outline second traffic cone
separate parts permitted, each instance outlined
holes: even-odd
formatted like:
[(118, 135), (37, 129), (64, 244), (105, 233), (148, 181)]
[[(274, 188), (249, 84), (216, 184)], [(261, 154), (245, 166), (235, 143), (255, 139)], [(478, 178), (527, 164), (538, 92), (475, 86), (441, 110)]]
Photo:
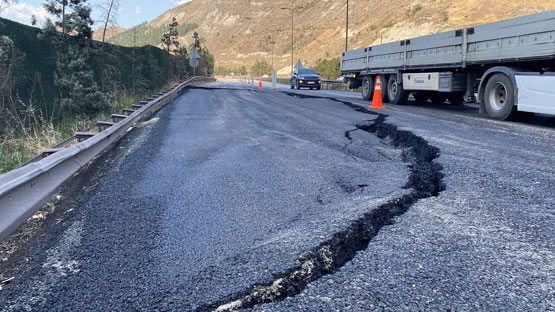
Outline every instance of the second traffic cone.
[(259, 80), (259, 88), (263, 88), (263, 85), (261, 80)]
[(374, 109), (385, 109), (385, 108), (382, 104), (382, 93), (380, 76), (377, 76), (376, 84), (373, 97), (372, 104), (369, 108)]

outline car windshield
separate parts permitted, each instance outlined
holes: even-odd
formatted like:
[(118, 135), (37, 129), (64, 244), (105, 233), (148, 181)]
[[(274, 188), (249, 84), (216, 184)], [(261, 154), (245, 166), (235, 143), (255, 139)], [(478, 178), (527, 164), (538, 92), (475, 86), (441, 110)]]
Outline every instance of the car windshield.
[(316, 71), (312, 69), (299, 69), (298, 71), (299, 75), (317, 75)]

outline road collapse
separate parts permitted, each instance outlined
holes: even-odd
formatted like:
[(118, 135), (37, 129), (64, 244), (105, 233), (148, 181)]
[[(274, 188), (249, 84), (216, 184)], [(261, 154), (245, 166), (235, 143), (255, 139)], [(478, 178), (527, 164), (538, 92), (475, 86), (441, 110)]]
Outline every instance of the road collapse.
[[(395, 218), (407, 212), (413, 204), (422, 199), (438, 195), (444, 188), (442, 166), (435, 161), (440, 155), (440, 150), (430, 144), (422, 138), (408, 131), (400, 130), (394, 125), (386, 123), (387, 115), (373, 112), (363, 107), (333, 98), (325, 98), (344, 104), (357, 111), (378, 116), (375, 120), (362, 124), (357, 125), (355, 131), (364, 131), (374, 135), (398, 149), (402, 149), (403, 161), (407, 162), (411, 171), (408, 183), (405, 188), (413, 190), (408, 194), (390, 201), (352, 222), (350, 226), (344, 230), (335, 234), (332, 238), (313, 249), (309, 256), (299, 260), (301, 265), (277, 277), (270, 283), (263, 285), (255, 285), (244, 292), (230, 299), (201, 307), (196, 311), (230, 311), (249, 308), (262, 304), (279, 302), (289, 297), (299, 294), (306, 288), (308, 284), (326, 275), (332, 274), (354, 258), (357, 252), (366, 249), (371, 241), (384, 226), (393, 224)], [(305, 98), (310, 96), (293, 93), (285, 93), (291, 96)], [(350, 135), (346, 134), (348, 140)]]

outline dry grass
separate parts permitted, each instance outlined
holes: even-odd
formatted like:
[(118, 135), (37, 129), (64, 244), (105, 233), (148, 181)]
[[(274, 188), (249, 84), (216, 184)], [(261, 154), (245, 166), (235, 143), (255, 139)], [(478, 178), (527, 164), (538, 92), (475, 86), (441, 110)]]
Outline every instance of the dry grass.
[[(1, 110), (2, 114), (9, 114), (9, 126), (0, 139), (0, 174), (4, 173), (18, 167), (37, 156), (42, 150), (53, 146), (72, 136), (77, 131), (87, 128), (93, 121), (106, 119), (112, 112), (101, 113), (91, 117), (81, 117), (67, 118), (60, 124), (54, 125), (51, 118), (44, 118), (38, 109), (30, 105), (21, 104), (24, 109), (15, 116), (7, 109)], [(55, 214), (58, 203), (63, 198), (57, 193), (52, 199), (31, 217), (15, 232), (6, 239), (0, 243), (0, 267), (9, 261), (10, 257), (17, 252), (19, 248), (35, 237), (45, 225)], [(113, 112), (117, 112), (139, 101), (139, 97), (121, 94), (117, 98)], [(9, 281), (13, 276), (3, 276), (0, 272), (0, 290), (2, 281)], [(63, 214), (53, 221), (57, 224), (63, 220)]]
[(106, 119), (111, 113), (121, 111), (124, 107), (128, 107), (137, 102), (137, 97), (124, 94), (118, 96), (113, 112), (106, 112), (91, 116), (85, 116), (66, 118), (60, 123), (54, 124), (52, 117), (45, 117), (38, 108), (33, 105), (20, 102), (19, 106), (24, 108), (17, 113), (13, 113), (13, 110), (5, 110), (1, 113), (7, 115), (7, 126), (0, 140), (0, 174), (5, 173), (22, 165), (36, 157), (43, 150), (53, 146), (72, 136), (76, 132), (88, 128), (90, 124), (94, 121)]

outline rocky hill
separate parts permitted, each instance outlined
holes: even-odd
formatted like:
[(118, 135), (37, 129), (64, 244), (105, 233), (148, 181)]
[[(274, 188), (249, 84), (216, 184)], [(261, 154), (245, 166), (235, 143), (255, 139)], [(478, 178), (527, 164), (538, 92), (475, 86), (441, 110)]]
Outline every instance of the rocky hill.
[[(110, 39), (118, 34), (125, 32), (127, 29), (119, 27), (108, 27), (106, 30), (106, 41), (110, 43)], [(103, 40), (102, 39), (103, 33), (103, 29), (98, 29), (94, 31), (93, 35), (93, 39), (99, 41)]]
[[(182, 44), (190, 45), (192, 28), (204, 38), (206, 47), (215, 55), (216, 66), (234, 67), (243, 66), (249, 67), (258, 60), (265, 60), (271, 63), (272, 40), (275, 66), (281, 75), (289, 74), (291, 58), (291, 12), (280, 8), (301, 6), (294, 14), (295, 60), (300, 59), (311, 67), (320, 59), (328, 59), (338, 57), (344, 49), (345, 41), (345, 0), (194, 0), (166, 12), (151, 22), (141, 26), (140, 31), (147, 32), (151, 29), (159, 29), (170, 23), (172, 17), (176, 17), (180, 24), (195, 25), (180, 37)], [(555, 9), (555, 1), (547, 0), (514, 1), (452, 0), (350, 0), (350, 33), (349, 48), (356, 48), (453, 29)], [(130, 30), (123, 33), (129, 37)]]

